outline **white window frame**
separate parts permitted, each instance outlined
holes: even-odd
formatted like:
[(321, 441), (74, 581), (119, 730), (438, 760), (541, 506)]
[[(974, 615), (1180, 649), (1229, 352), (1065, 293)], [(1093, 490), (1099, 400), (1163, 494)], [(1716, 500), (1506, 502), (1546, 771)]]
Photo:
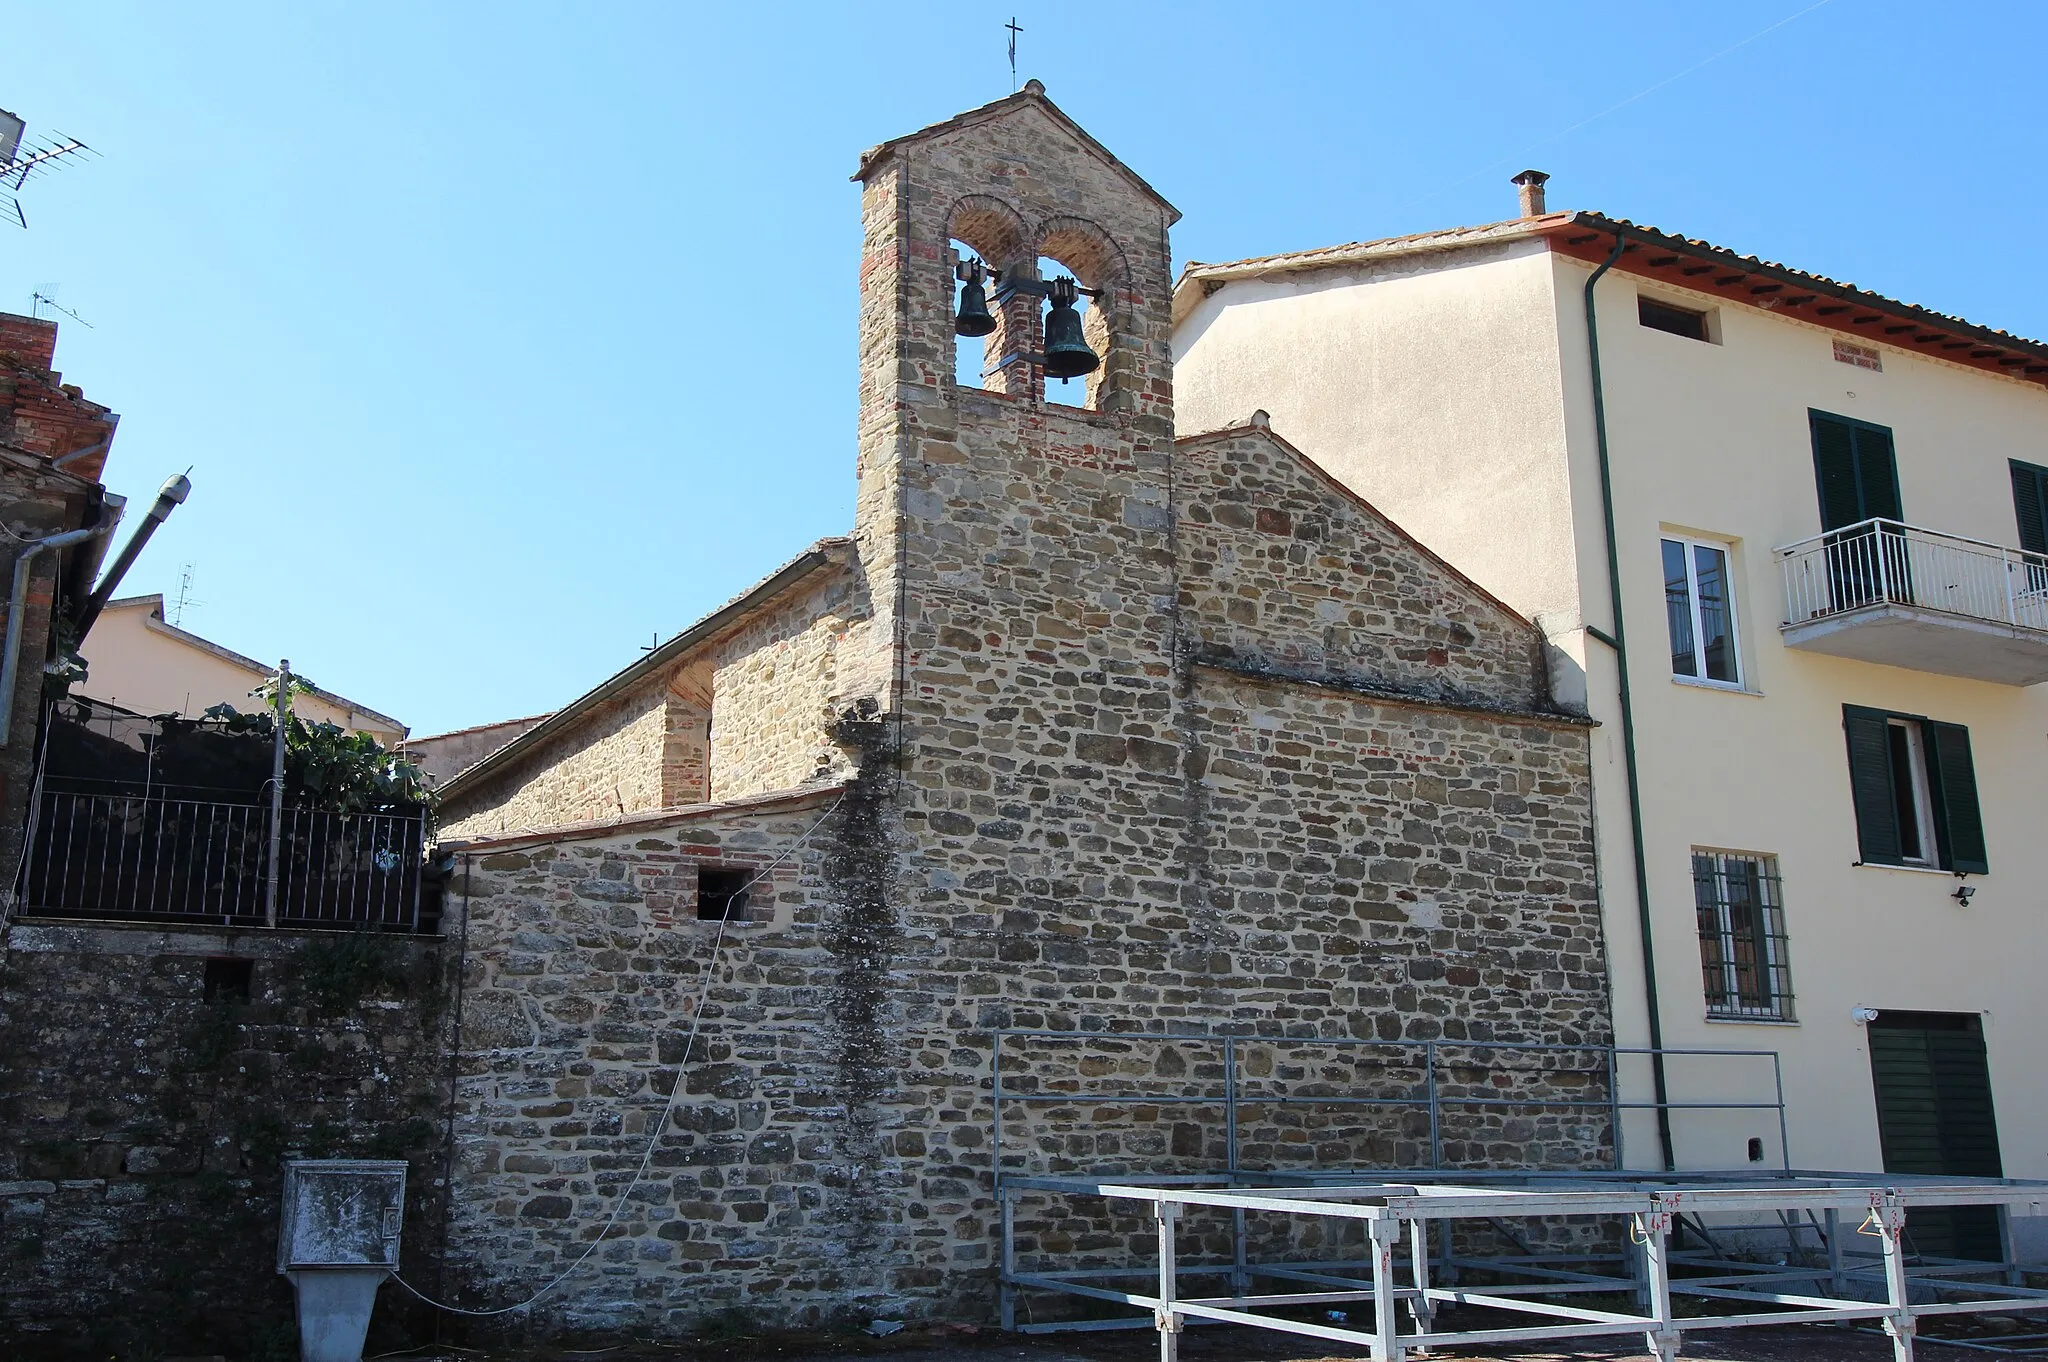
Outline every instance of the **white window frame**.
[[(1672, 673), (1673, 682), (1732, 691), (1748, 690), (1736, 581), (1736, 557), (1733, 542), (1662, 529), (1659, 547), (1659, 575), (1663, 573), (1663, 544), (1667, 542), (1683, 545), (1686, 570), (1686, 587), (1690, 612), (1696, 675), (1688, 676)], [(1706, 675), (1705, 637), (1702, 623), (1695, 547), (1705, 547), (1721, 553), (1725, 562), (1729, 625), (1729, 639), (1734, 658), (1734, 680), (1720, 680)]]
[(1940, 868), (1940, 853), (1934, 825), (1930, 782), (1926, 754), (1926, 739), (1921, 723), (1913, 719), (1893, 717), (1888, 720), (1889, 727), (1905, 730), (1908, 759), (1908, 775), (1920, 852), (1919, 856), (1901, 856), (1903, 864), (1910, 867)]

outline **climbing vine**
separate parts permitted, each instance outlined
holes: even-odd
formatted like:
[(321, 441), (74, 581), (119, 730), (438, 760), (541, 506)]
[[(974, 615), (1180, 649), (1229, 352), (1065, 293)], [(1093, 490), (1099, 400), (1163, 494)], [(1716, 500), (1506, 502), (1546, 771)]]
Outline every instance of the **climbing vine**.
[[(329, 721), (308, 722), (289, 709), (289, 699), (314, 689), (302, 676), (288, 677), (285, 737), (285, 793), (315, 807), (347, 814), (408, 813), (435, 805), (435, 796), (419, 766), (406, 754), (387, 749), (369, 733), (351, 732)], [(219, 724), (223, 731), (275, 740), (275, 678), (253, 693), (265, 702), (267, 708), (246, 715), (225, 702), (206, 709), (203, 720)]]

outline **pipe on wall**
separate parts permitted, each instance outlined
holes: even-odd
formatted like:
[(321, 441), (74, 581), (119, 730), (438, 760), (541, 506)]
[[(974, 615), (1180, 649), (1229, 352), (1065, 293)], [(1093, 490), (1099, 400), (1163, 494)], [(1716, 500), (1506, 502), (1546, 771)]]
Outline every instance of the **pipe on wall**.
[(191, 485), (187, 476), (180, 474), (165, 480), (157, 497), (112, 565), (107, 569), (82, 606), (75, 622), (77, 638), (82, 642), (143, 548), (156, 530), (176, 507), (187, 499)]
[(21, 644), (28, 592), (35, 559), (46, 550), (58, 550), (107, 534), (113, 527), (113, 520), (110, 516), (99, 525), (61, 533), (32, 541), (25, 545), (15, 560), (4, 649), (4, 658), (0, 658), (0, 748), (11, 744), (11, 729), (15, 706)]
[(1630, 684), (1609, 450), (1594, 290), (1603, 276), (1618, 262), (1626, 248), (1626, 235), (1617, 231), (1612, 251), (1585, 282), (1584, 302), (1607, 565), (1610, 591), (1611, 636), (1589, 626), (1586, 632), (1610, 647), (1615, 656), (1643, 966), (1650, 1055), (1660, 1150), (1666, 1169), (1676, 1168), (1665, 1063), (1641, 798), (1641, 789)]

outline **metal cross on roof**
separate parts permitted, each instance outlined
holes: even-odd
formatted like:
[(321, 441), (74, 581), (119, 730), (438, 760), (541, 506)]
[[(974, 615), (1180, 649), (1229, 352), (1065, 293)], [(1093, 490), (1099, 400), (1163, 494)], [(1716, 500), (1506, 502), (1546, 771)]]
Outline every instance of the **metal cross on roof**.
[(1023, 31), (1017, 23), (1014, 14), (1005, 28), (1008, 32), (1008, 56), (1013, 78), (1013, 94), (1018, 87), (1017, 72), (1017, 36)]

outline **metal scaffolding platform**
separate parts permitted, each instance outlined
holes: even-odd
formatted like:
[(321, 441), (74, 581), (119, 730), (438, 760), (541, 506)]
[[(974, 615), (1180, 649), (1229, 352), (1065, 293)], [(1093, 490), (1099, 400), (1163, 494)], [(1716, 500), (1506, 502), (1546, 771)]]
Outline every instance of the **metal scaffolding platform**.
[[(1472, 1172), (1470, 1170), (1308, 1176), (1244, 1173), (1226, 1178), (1113, 1180), (1005, 1174), (1000, 1181), (1003, 1323), (1027, 1332), (1150, 1326), (1159, 1332), (1161, 1362), (1174, 1362), (1179, 1331), (1188, 1323), (1226, 1322), (1352, 1344), (1392, 1362), (1432, 1349), (1640, 1334), (1658, 1359), (1675, 1359), (1685, 1333), (1769, 1325), (1876, 1323), (1891, 1337), (1899, 1362), (1910, 1362), (1921, 1320), (2048, 1310), (2048, 1290), (2027, 1287), (2012, 1245), (2011, 1216), (2041, 1214), (2048, 1182), (1787, 1171), (1719, 1174)], [(1124, 1266), (1020, 1266), (1015, 1209), (1025, 1198), (1061, 1198), (1104, 1223), (1137, 1210), (1149, 1216), (1158, 1244), (1153, 1262)], [(1906, 1226), (1910, 1209), (1940, 1207), (1997, 1207), (2006, 1249), (2002, 1263), (1914, 1255)], [(1366, 1252), (1352, 1259), (1253, 1259), (1247, 1247), (1275, 1220), (1348, 1223)], [(1771, 1222), (1787, 1236), (1784, 1263), (1744, 1260), (1718, 1244), (1711, 1217)], [(1027, 1291), (1137, 1307), (1145, 1315), (1017, 1324), (1017, 1307)], [(1532, 1250), (1514, 1229), (1567, 1216), (1623, 1250)], [(1229, 1214), (1231, 1255), (1183, 1249), (1178, 1236), (1191, 1211)], [(1475, 1307), (1510, 1319), (1502, 1326), (1447, 1328), (1440, 1314)], [(1514, 1253), (1459, 1251), (1475, 1226), (1522, 1249)], [(1182, 1294), (1189, 1279), (1221, 1281), (1221, 1292)], [(1677, 1313), (1677, 1300), (1717, 1313)]]
[[(1003, 1327), (1029, 1332), (1153, 1327), (1170, 1362), (1183, 1325), (1222, 1321), (1349, 1343), (1382, 1360), (1465, 1346), (1640, 1334), (1658, 1358), (1674, 1358), (1686, 1332), (1807, 1323), (1881, 1327), (1908, 1361), (1922, 1321), (2048, 1311), (2048, 1291), (2028, 1287), (2012, 1234), (2012, 1217), (2042, 1214), (2048, 1182), (1795, 1170), (1779, 1058), (1771, 1051), (1662, 1050), (1463, 1039), (1404, 1041), (1322, 1036), (1010, 1029), (993, 1034), (990, 1152), (1001, 1217), (1001, 1302)], [(1998, 1262), (1917, 1253), (1908, 1211), (1994, 1207), (2003, 1251)], [(1683, 1117), (1696, 1156), (1749, 1158), (1739, 1171), (1630, 1172), (1625, 1147), (1628, 1122)], [(1653, 1058), (1694, 1066), (1687, 1100), (1624, 1101), (1624, 1068)], [(1543, 1130), (1579, 1169), (1473, 1167)], [(1210, 1291), (1183, 1296), (1187, 1280)]]

